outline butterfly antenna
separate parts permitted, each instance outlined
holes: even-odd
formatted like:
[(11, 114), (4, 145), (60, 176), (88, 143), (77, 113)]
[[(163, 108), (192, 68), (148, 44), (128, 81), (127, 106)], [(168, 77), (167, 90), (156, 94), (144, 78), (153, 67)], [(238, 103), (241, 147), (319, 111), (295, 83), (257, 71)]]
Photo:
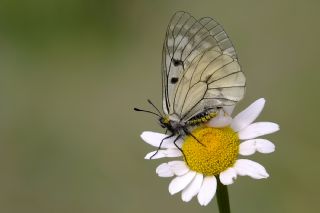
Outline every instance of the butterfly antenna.
[(159, 117), (162, 117), (160, 115), (155, 113), (155, 112), (150, 111), (137, 108), (134, 108), (135, 111), (144, 112), (149, 113), (155, 115)]
[(159, 115), (163, 115), (162, 114), (158, 108), (152, 103), (150, 99), (148, 99), (148, 103), (152, 105), (156, 110), (159, 114)]

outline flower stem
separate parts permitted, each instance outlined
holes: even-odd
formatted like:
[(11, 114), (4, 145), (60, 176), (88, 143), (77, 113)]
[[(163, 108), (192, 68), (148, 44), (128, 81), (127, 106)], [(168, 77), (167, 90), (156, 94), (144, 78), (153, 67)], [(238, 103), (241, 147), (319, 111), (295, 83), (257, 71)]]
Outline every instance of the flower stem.
[(219, 177), (217, 177), (217, 200), (219, 211), (221, 213), (230, 213), (230, 208), (228, 192), (227, 186), (222, 184), (219, 179)]

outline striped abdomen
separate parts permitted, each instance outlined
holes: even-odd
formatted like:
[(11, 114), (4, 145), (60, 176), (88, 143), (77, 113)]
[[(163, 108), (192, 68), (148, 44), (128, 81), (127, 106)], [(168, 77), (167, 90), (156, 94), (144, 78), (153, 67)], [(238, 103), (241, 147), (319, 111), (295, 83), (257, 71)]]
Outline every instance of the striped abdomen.
[(211, 119), (215, 117), (217, 114), (217, 112), (205, 112), (200, 114), (199, 114), (196, 116), (192, 118), (188, 121), (187, 120), (187, 125), (196, 125), (207, 122)]

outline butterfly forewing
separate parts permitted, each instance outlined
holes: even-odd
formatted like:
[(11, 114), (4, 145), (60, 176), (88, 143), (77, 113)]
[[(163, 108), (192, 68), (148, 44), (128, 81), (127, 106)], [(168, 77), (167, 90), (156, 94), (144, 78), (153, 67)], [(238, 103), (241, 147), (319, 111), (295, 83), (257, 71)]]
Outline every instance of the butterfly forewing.
[(163, 96), (163, 110), (165, 114), (169, 115), (170, 119), (175, 119), (181, 121), (186, 121), (198, 114), (211, 110), (215, 110), (219, 107), (233, 105), (243, 98), (245, 87), (245, 78), (238, 62), (235, 50), (229, 38), (223, 29), (222, 26), (212, 19), (207, 17), (197, 20), (189, 14), (185, 12), (177, 12), (172, 18), (168, 26), (163, 48), (162, 70)]

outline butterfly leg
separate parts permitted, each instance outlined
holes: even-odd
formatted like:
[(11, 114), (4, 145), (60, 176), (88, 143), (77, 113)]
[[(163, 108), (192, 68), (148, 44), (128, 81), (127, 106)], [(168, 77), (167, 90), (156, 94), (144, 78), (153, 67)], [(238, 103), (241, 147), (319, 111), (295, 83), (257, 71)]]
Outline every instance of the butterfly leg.
[(168, 139), (174, 136), (176, 134), (172, 134), (162, 139), (159, 145), (159, 146), (156, 151), (150, 158), (151, 159), (158, 153), (161, 148), (162, 144), (163, 144), (164, 140)]
[(186, 135), (190, 135), (192, 137), (199, 143), (203, 146), (206, 147), (203, 143), (202, 143), (189, 131), (188, 130), (188, 129), (183, 128), (183, 132), (184, 131)]
[(179, 149), (183, 155), (183, 156), (185, 160), (186, 164), (188, 164), (187, 159), (183, 151), (178, 145), (176, 142), (178, 141), (178, 138), (179, 140), (182, 136), (183, 135), (178, 135), (174, 141), (175, 142), (173, 142), (177, 149)]

